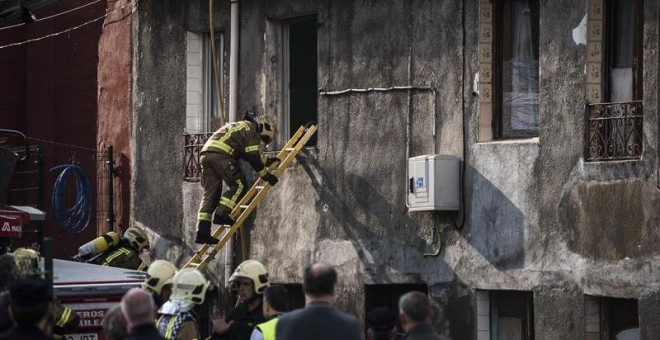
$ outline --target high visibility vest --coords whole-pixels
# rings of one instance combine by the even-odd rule
[[[279,317],[275,318],[255,326],[262,332],[264,340],[275,340],[276,330],[276,326],[279,319]]]

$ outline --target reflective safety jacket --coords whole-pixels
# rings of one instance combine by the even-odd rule
[[[161,336],[168,340],[199,340],[199,335],[197,327],[197,322],[194,316],[191,312],[183,312],[172,315],[170,314],[164,314],[159,317],[156,324]]]
[[[276,316],[265,322],[257,325],[256,327],[262,333],[263,337],[264,340],[275,340],[276,330],[276,326],[279,319],[279,315],[276,315]]]
[[[53,316],[54,324],[54,332],[56,335],[63,334],[76,330],[79,326],[80,318],[78,314],[69,308],[63,305],[56,299],[55,299],[51,305],[51,315]]]
[[[203,147],[200,153],[215,152],[236,159],[242,159],[248,162],[252,167],[261,177],[265,174],[267,170],[262,160],[260,150],[261,136],[255,123],[248,121],[237,122],[226,124],[214,133],[207,141]]]
[[[124,240],[118,245],[108,250],[97,259],[92,262],[105,266],[109,266],[133,270],[146,271],[148,267],[142,260],[137,252]]]

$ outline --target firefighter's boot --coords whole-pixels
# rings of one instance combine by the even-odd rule
[[[197,231],[196,238],[194,242],[198,244],[218,244],[219,240],[211,236],[211,221],[199,221]]]
[[[235,223],[235,220],[223,214],[214,214],[213,221],[214,224],[224,225],[231,226]]]

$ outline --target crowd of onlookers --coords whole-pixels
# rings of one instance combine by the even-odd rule
[[[289,311],[289,294],[285,286],[269,283],[267,270],[259,261],[247,260],[239,265],[229,280],[232,288],[238,295],[238,302],[231,311],[213,313],[210,339],[240,340],[357,339],[390,340],[440,339],[431,324],[431,308],[427,294],[415,291],[402,295],[399,301],[398,313],[383,306],[367,311],[365,322],[366,330],[361,328],[357,318],[333,307],[337,274],[332,266],[322,263],[315,263],[305,268],[303,275],[303,289],[306,304],[304,308]],[[141,288],[134,288],[125,293],[120,303],[106,312],[102,323],[105,339],[201,339],[198,322],[197,306],[202,304],[210,284],[198,270],[190,268],[178,269],[168,261],[158,260],[151,263]],[[70,308],[58,313],[57,305],[64,309],[53,295],[52,287],[39,275],[38,258],[31,252],[16,252],[0,256],[0,339],[52,339],[74,330],[78,325],[79,318]]]

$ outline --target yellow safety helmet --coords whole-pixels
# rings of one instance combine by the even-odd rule
[[[152,262],[147,271],[145,281],[141,284],[142,288],[153,293],[160,295],[163,287],[168,284],[172,283],[172,278],[176,273],[176,267],[170,262],[163,260],[157,260]]]
[[[199,270],[191,268],[185,268],[177,272],[172,279],[172,293],[171,298],[199,304],[203,303],[206,292],[210,284],[210,282],[204,278],[203,274]]]
[[[36,275],[40,273],[39,264],[40,256],[38,252],[32,249],[24,248],[18,248],[13,252],[15,264],[16,264],[19,274],[20,275]]]
[[[268,273],[264,265],[258,261],[254,260],[246,260],[241,263],[235,270],[231,276],[229,280],[230,283],[234,282],[239,279],[243,278],[252,280],[256,293],[261,294],[269,284],[268,277]]]
[[[149,248],[149,240],[147,235],[145,231],[141,228],[134,226],[130,227],[124,232],[123,237],[128,240],[128,241],[133,248],[139,252],[140,252],[145,248]]]
[[[262,140],[265,144],[269,144],[275,137],[276,131],[276,127],[272,119],[268,116],[264,116],[259,119],[258,128]]]

